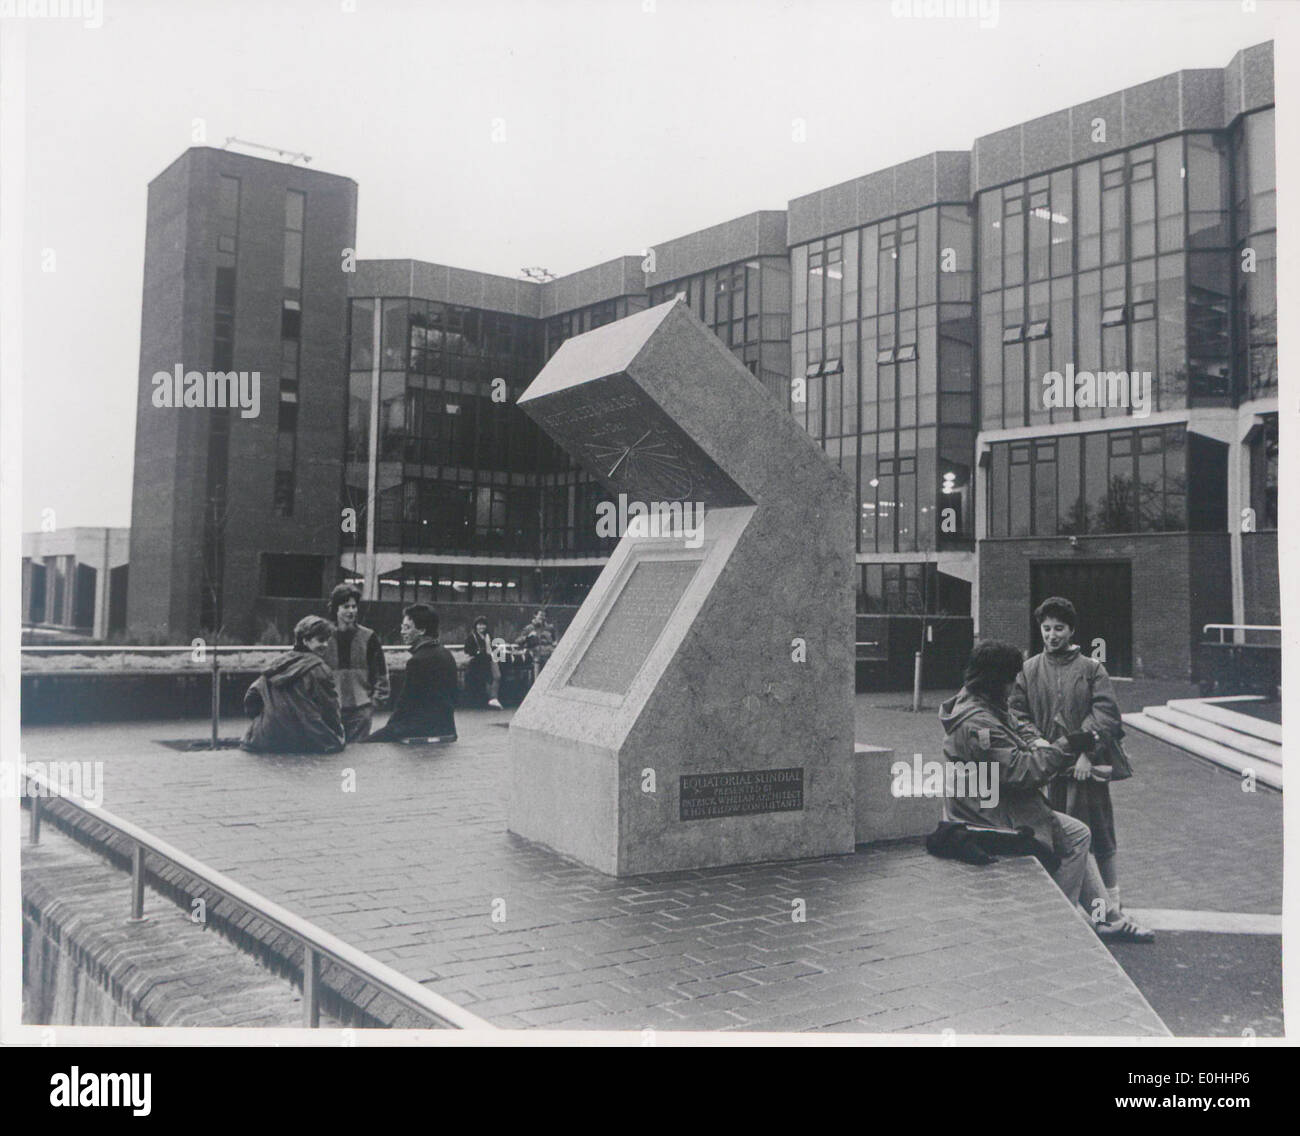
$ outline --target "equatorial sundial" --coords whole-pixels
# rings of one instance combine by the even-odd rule
[[[604,478],[615,484],[626,482],[635,484],[643,490],[650,489],[654,498],[668,502],[689,500],[695,481],[689,463],[679,447],[650,428],[628,443],[609,439],[587,443],[585,448],[593,463],[601,467],[609,466]]]
[[[748,496],[657,403],[623,374],[591,379],[533,399],[522,399],[520,405],[538,424],[612,495],[622,493],[639,501],[669,503],[695,501],[714,508],[752,504]]]
[[[681,526],[625,532],[510,723],[509,831],[606,873],[629,875],[848,853],[855,848],[853,690],[854,486],[823,450],[683,303],[645,310],[566,341],[520,397],[518,406],[613,497],[683,521]]]

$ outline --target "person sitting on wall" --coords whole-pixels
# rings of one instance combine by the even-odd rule
[[[360,624],[358,620],[361,591],[352,584],[341,583],[332,590],[329,602],[331,617],[337,624],[324,658],[334,672],[338,686],[345,734],[348,742],[363,741],[370,734],[374,705],[386,705],[389,695],[389,682],[384,653],[378,635],[371,629]]]
[[[466,640],[463,649],[469,659],[466,671],[466,691],[472,691],[476,698],[487,694],[487,706],[498,710],[503,708],[499,700],[501,674],[486,617],[480,616],[475,619],[470,636]]]
[[[990,640],[976,643],[966,668],[963,688],[941,706],[940,719],[946,734],[943,751],[948,762],[996,763],[999,790],[991,805],[976,798],[952,797],[947,808],[953,820],[976,826],[1029,827],[1036,842],[1060,859],[1052,878],[1073,904],[1082,904],[1090,918],[1099,898],[1105,904],[1104,892],[1097,893],[1087,871],[1091,834],[1086,823],[1050,808],[1042,790],[1054,776],[1074,767],[1078,755],[1093,743],[1090,734],[1072,733],[1055,744],[1022,728],[1012,717],[1007,704],[1024,662],[1020,649],[1008,643]],[[1100,935],[1104,927],[1095,924]]]
[[[329,621],[319,616],[307,616],[296,624],[294,649],[274,662],[249,687],[244,700],[245,711],[253,718],[241,743],[241,748],[253,752],[282,753],[335,753],[345,748],[345,737],[338,694],[331,669],[323,657],[334,629]]]
[[[404,607],[401,634],[411,653],[406,666],[404,682],[390,719],[383,728],[370,735],[367,742],[397,741],[409,738],[437,737],[444,741],[456,741],[457,735],[454,714],[459,674],[454,658],[438,641],[439,617],[427,604],[417,603]]]

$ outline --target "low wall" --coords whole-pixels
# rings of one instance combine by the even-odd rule
[[[287,980],[271,973],[228,941],[191,922],[182,910],[152,894],[146,897],[146,921],[128,922],[130,877],[57,832],[46,829],[38,846],[24,845],[22,856],[23,961],[23,1024],[57,1026],[301,1026],[301,997]]]
[[[181,672],[152,671],[142,672],[86,671],[22,672],[20,685],[22,725],[31,725],[142,720],[211,718],[212,673],[194,670]],[[233,669],[219,672],[219,695],[223,734],[241,731],[248,720],[243,709],[244,694],[260,672],[253,670]],[[503,663],[500,699],[506,707],[519,705],[531,684],[531,666]],[[390,661],[390,683],[394,698],[401,692],[405,672]],[[461,705],[467,708],[482,702],[463,691],[464,671],[461,675]]]
[[[302,947],[242,906],[213,892],[177,867],[146,868],[146,922],[130,923],[129,841],[117,834],[104,835],[102,827],[56,798],[43,801],[40,844],[23,843],[22,858],[24,1024],[49,1025],[301,1026]],[[326,959],[320,965],[321,1024],[361,1028],[431,1028],[435,1023]],[[202,899],[203,922],[193,922],[190,915]]]

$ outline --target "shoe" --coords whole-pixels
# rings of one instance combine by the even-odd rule
[[[1117,918],[1109,922],[1097,923],[1094,928],[1099,937],[1106,940],[1140,943],[1150,943],[1155,941],[1155,932],[1142,926],[1128,916],[1122,914]]]
[[[497,698],[493,698],[488,701],[487,705],[491,708],[498,710],[502,710],[504,708]]]

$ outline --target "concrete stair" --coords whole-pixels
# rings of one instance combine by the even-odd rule
[[[1123,715],[1124,726],[1146,733],[1205,760],[1238,773],[1251,769],[1259,783],[1278,790],[1282,789],[1281,726],[1234,711],[1231,707],[1232,702],[1261,701],[1253,695],[1209,700],[1175,699],[1162,706],[1149,706],[1140,712]]]

